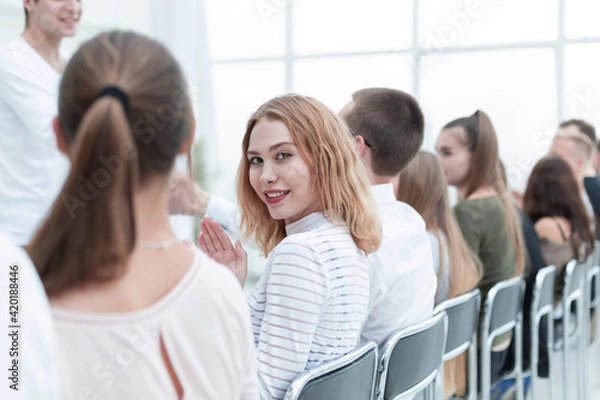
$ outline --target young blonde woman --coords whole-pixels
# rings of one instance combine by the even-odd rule
[[[481,278],[481,264],[464,240],[458,224],[449,205],[447,185],[443,170],[439,161],[435,155],[426,151],[420,151],[401,174],[396,195],[399,200],[409,204],[422,216],[425,221],[434,256],[434,266],[438,279],[438,283],[435,303],[438,304],[446,300],[468,292],[474,289]],[[444,380],[445,398],[455,395],[463,396],[466,388],[466,367],[464,355],[444,363]]]
[[[476,111],[473,115],[452,121],[445,125],[437,138],[436,147],[448,184],[457,187],[459,201],[454,208],[454,212],[465,240],[471,249],[481,259],[483,274],[478,286],[482,292],[482,306],[489,290],[497,282],[522,275],[525,268],[526,253],[522,236],[520,221],[514,204],[502,179],[496,132],[488,115],[482,111]],[[508,334],[498,337],[493,343],[491,369],[492,382],[498,378],[502,370],[512,337]]]
[[[50,299],[57,330],[59,359],[56,363],[62,379],[62,398],[134,399],[258,399],[254,349],[249,316],[242,292],[233,274],[198,250],[179,241],[170,227],[168,211],[169,179],[177,154],[186,154],[193,141],[194,124],[190,101],[181,69],[169,52],[158,42],[131,32],[114,31],[102,34],[83,44],[69,62],[60,85],[59,114],[53,123],[59,148],[70,157],[71,167],[67,180],[47,217],[27,248]]]
[[[299,95],[288,95],[270,100],[259,108],[250,118],[242,144],[242,156],[237,179],[237,192],[241,212],[243,237],[252,236],[268,258],[266,268],[249,299],[255,343],[257,347],[259,376],[265,397],[282,399],[290,383],[299,373],[345,354],[357,345],[369,302],[369,275],[366,255],[376,250],[381,243],[381,229],[366,169],[359,156],[347,127],[335,114],[319,101]],[[201,223],[200,247],[209,255],[233,269],[243,285],[246,273],[246,256],[238,241],[234,247],[218,223],[205,217]]]

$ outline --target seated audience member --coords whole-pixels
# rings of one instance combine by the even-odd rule
[[[436,273],[438,282],[436,297],[436,304],[468,292],[474,289],[481,278],[481,266],[479,261],[470,249],[464,240],[449,204],[447,185],[443,170],[439,161],[435,155],[422,150],[401,173],[397,190],[397,198],[414,207],[425,220],[434,256],[434,269]],[[444,364],[444,398],[448,398],[453,395],[464,396],[466,389],[466,360],[464,354]]]
[[[592,163],[592,158],[594,150],[596,146],[588,136],[571,128],[572,129],[559,131],[554,138],[548,153],[549,156],[556,156],[561,158],[567,162],[576,180],[578,192],[580,194],[593,230],[595,230],[596,221],[600,213],[600,181],[593,170]]]
[[[423,219],[411,206],[396,199],[398,176],[415,156],[423,142],[424,120],[422,112],[416,100],[405,92],[387,88],[369,88],[357,91],[352,96],[352,100],[338,113],[346,122],[355,138],[356,146],[370,173],[371,181],[371,190],[376,202],[383,229],[383,242],[381,247],[369,257],[371,262],[371,298],[369,314],[362,333],[363,339],[375,341],[381,348],[387,338],[396,331],[427,319],[432,313],[436,287],[432,253]]]
[[[362,332],[363,340],[374,340],[380,347],[392,333],[400,329],[422,321],[431,316],[436,287],[431,250],[423,219],[412,207],[396,200],[395,193],[399,174],[417,153],[423,141],[424,129],[424,118],[419,106],[413,97],[402,91],[386,88],[366,88],[353,93],[353,99],[338,113],[346,122],[354,136],[356,147],[370,173],[372,194],[376,202],[383,229],[383,242],[381,247],[369,256],[371,263],[371,292],[370,311]],[[234,233],[237,225],[235,205],[204,191],[187,177],[178,175],[172,184],[170,208],[173,212],[207,214],[217,221],[230,233]]]
[[[37,272],[24,250],[15,244],[4,234],[0,232],[0,262],[2,273],[0,277],[0,298],[5,306],[1,318],[3,330],[0,339],[0,347],[7,351],[3,352],[2,365],[7,377],[0,390],[0,399],[47,400],[61,400],[57,348],[55,330],[49,303]]]
[[[140,398],[181,399],[258,399],[255,355],[249,317],[243,294],[233,274],[197,249],[178,240],[171,228],[167,211],[169,179],[177,154],[187,153],[192,144],[195,125],[183,73],[171,54],[158,42],[132,32],[113,31],[101,34],[82,45],[67,65],[59,90],[59,115],[53,122],[59,149],[68,155],[72,165],[68,177],[48,216],[34,236],[28,250],[51,302],[57,333],[63,398],[136,399]],[[158,124],[144,125],[149,118],[160,118],[167,105],[171,113]]]
[[[485,112],[477,111],[472,116],[457,119],[446,124],[438,136],[436,148],[449,185],[456,186],[459,196],[459,201],[453,209],[465,240],[471,249],[480,258],[483,268],[483,276],[478,285],[482,295],[482,311],[488,291],[496,283],[524,274],[526,258],[520,223],[514,204],[501,176],[497,137],[491,121]],[[496,381],[502,370],[511,340],[511,334],[507,333],[496,338],[492,344],[491,365],[491,374],[492,382]]]
[[[312,98],[296,95],[287,95],[267,101],[250,117],[242,143],[242,155],[237,178],[237,197],[240,204],[242,239],[252,236],[263,253],[268,256],[266,268],[249,298],[254,339],[258,354],[258,371],[263,397],[282,399],[297,374],[348,353],[359,343],[361,328],[367,314],[369,299],[369,267],[366,255],[376,250],[381,243],[381,227],[369,188],[368,174],[355,149],[355,145],[345,124],[322,103]],[[243,285],[247,274],[246,255],[239,241],[233,245],[219,223],[205,216],[201,223],[200,246],[210,256],[231,268]]]
[[[584,259],[592,252],[594,245],[594,236],[590,228],[588,216],[580,196],[575,178],[567,162],[558,157],[547,157],[541,159],[534,167],[529,177],[524,197],[524,211],[532,220],[535,224],[535,229],[540,239],[540,248],[546,265],[555,265],[556,269],[554,298],[555,306],[555,317],[560,320],[562,316],[562,307],[560,303],[564,286],[565,266],[572,259]],[[548,346],[547,339],[546,325],[542,323],[540,329],[540,340],[538,372],[540,376],[548,376],[548,359],[552,346]],[[555,339],[560,340],[560,330],[561,324],[557,320]],[[529,347],[524,349],[529,355]]]
[[[556,306],[561,301],[564,282],[565,265],[572,259],[584,260],[594,249],[594,236],[590,229],[585,207],[578,193],[578,187],[574,176],[567,162],[558,157],[547,157],[541,159],[534,167],[528,180],[524,198],[524,211],[534,222],[535,229],[540,239],[541,250],[546,265],[555,265],[557,269],[554,301]]]

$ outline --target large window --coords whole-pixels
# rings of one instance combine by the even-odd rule
[[[426,116],[426,137],[424,148],[432,150],[439,130],[446,122],[482,109],[490,115],[499,135],[501,155],[507,166],[509,182],[516,189],[523,189],[533,163],[546,152],[559,121],[571,117],[585,118],[600,127],[600,84],[596,74],[600,67],[600,29],[596,19],[600,11],[600,3],[594,0],[379,0],[372,1],[314,0],[205,0],[208,31],[209,57],[207,63],[214,83],[210,97],[213,105],[214,132],[204,132],[208,140],[217,141],[216,152],[209,154],[211,174],[205,185],[214,192],[233,199],[233,178],[240,154],[239,144],[244,130],[244,122],[259,104],[274,96],[291,91],[316,97],[337,111],[348,101],[355,90],[371,86],[388,86],[409,92],[419,100]]]

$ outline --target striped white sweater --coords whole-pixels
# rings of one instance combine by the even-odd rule
[[[288,235],[273,251],[268,258],[266,269],[248,300],[251,312],[254,338],[257,349],[259,377],[263,389],[271,398],[281,399],[292,381],[299,373],[347,353],[358,344],[362,325],[366,316],[369,299],[369,279],[367,259],[356,246],[345,225],[332,223],[321,213],[313,213],[285,227]]]

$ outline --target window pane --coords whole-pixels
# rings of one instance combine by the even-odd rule
[[[547,152],[551,138],[556,130],[556,85],[555,56],[553,50],[543,49],[528,49],[444,55],[437,58],[429,65],[422,68],[421,81],[421,104],[426,117],[426,148],[433,149],[437,136],[443,125],[456,118],[470,115],[478,109],[485,111],[491,118],[499,138],[500,154],[507,167],[509,182],[512,187],[523,190],[530,170],[539,157]]]
[[[393,55],[384,56],[337,57],[318,59],[297,60],[294,67],[294,91],[317,98],[325,103],[337,113],[351,98],[351,94],[357,90],[368,87],[392,87],[411,92],[412,70],[409,56]]]
[[[582,44],[580,45],[570,45],[565,48],[565,67],[564,71],[565,77],[564,119],[571,118],[578,118],[583,119],[595,125],[596,129],[600,131],[600,81],[598,78],[598,71],[600,71],[600,59],[594,56],[590,57],[591,54],[600,54],[600,44]]]
[[[4,43],[22,32],[25,22],[25,18],[22,6],[22,2],[15,2],[12,0],[0,0],[0,43]]]
[[[558,28],[558,0],[513,0],[493,1],[467,0],[447,0],[443,1],[429,0],[419,1],[420,11],[419,41],[421,45],[427,48],[520,42],[556,39]]]
[[[321,53],[371,51],[409,48],[412,43],[412,0],[384,0],[360,1],[334,0],[295,0],[293,4],[294,18],[294,51],[299,54],[316,54]]]
[[[250,58],[280,56],[284,55],[284,47],[285,37],[284,33],[285,17],[285,0],[205,0],[206,14],[206,20],[208,32],[210,54],[212,59]]]
[[[597,37],[600,36],[600,25],[598,22],[598,17],[600,14],[600,3],[596,0],[569,0],[565,2],[565,33],[568,38],[579,38],[593,36]]]
[[[216,134],[210,133],[206,136],[206,141],[217,141],[216,146],[210,146],[214,151],[206,155],[207,165],[211,167],[208,178],[208,189],[213,193],[232,199],[234,198],[234,180],[241,154],[241,142],[245,129],[246,123],[251,114],[262,104],[272,98],[283,93],[284,89],[285,72],[283,63],[273,62],[263,63],[243,63],[228,65],[220,65],[213,68],[213,80]]]

